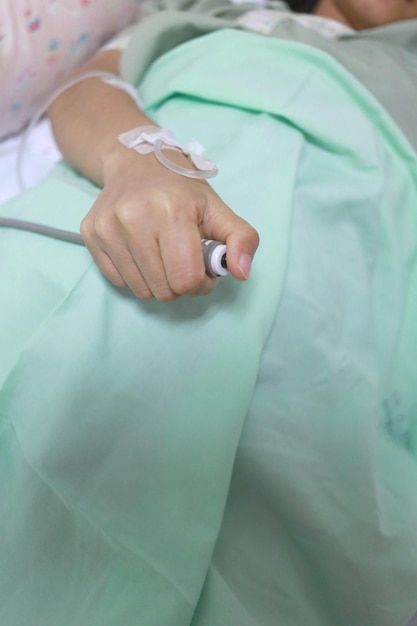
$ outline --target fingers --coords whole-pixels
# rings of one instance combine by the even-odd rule
[[[208,294],[214,287],[217,282],[206,274],[203,261],[200,236],[197,226],[187,227],[184,220],[176,221],[175,226],[164,224],[160,218],[157,222],[160,233],[159,239],[151,228],[149,220],[144,222],[137,210],[105,211],[99,200],[93,207],[81,223],[81,234],[95,262],[103,273],[116,287],[128,287],[140,299],[156,298],[161,301],[169,301],[184,295],[194,296]]]
[[[154,271],[155,278],[151,279],[144,277],[140,268],[144,264],[140,259],[136,261],[135,256],[128,248],[125,236],[121,235],[117,229],[109,227],[110,222],[95,218],[94,206],[92,211],[86,217],[81,224],[81,234],[96,264],[107,278],[117,287],[128,287],[139,299],[149,299],[155,297],[162,300],[174,299],[176,295],[163,280],[159,278],[158,273]],[[148,282],[154,287],[149,287]],[[155,259],[153,263],[155,268]]]
[[[190,242],[185,236],[183,245],[180,238],[173,233],[172,229],[163,230],[159,239],[151,235],[140,238],[135,236],[133,229],[125,234],[125,240],[136,271],[136,275],[140,274],[147,287],[154,297],[161,301],[168,301],[184,295],[193,296],[204,295],[210,292],[215,286],[215,281],[206,274],[202,260],[201,243],[198,230],[195,226],[194,238]],[[122,270],[128,284],[134,293],[139,293],[134,284],[135,276],[130,281],[125,272],[128,265],[126,260]],[[117,267],[123,267],[119,263]]]
[[[142,184],[139,191],[115,200],[103,191],[81,224],[81,234],[96,263],[106,277],[117,287],[127,287],[140,299],[156,298],[161,301],[169,301],[184,295],[195,296],[209,294],[214,288],[217,281],[206,274],[201,246],[201,238],[208,238],[226,242],[228,270],[236,279],[245,280],[249,277],[252,260],[259,243],[258,235],[254,229],[222,202],[209,185],[194,184],[180,180],[169,193],[156,193],[154,188],[147,201]]]
[[[163,265],[167,280],[174,292],[180,295],[189,295],[196,296],[209,294],[216,285],[216,280],[206,272],[202,250],[201,235],[198,227],[193,221],[181,220],[169,228],[162,230],[159,237],[159,245]]]
[[[204,235],[208,238],[217,240],[226,243],[227,257],[227,266],[230,273],[239,280],[247,280],[250,274],[253,259],[259,244],[259,236],[256,230],[247,222],[237,215],[219,199],[205,215],[205,220],[203,226]]]

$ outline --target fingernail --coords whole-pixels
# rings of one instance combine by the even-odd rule
[[[244,253],[239,257],[238,267],[246,279],[248,278],[251,270],[252,259],[251,258],[248,254]]]

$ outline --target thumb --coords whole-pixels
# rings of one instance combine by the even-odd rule
[[[218,202],[211,206],[202,224],[202,235],[206,238],[224,242],[226,246],[227,267],[230,273],[238,280],[245,280],[249,277],[254,256],[259,244],[259,236],[256,230],[245,220],[232,211],[232,210],[218,198]]]

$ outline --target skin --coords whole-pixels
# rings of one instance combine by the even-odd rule
[[[81,224],[81,234],[97,265],[108,279],[118,287],[128,287],[140,299],[156,298],[162,301],[172,300],[184,295],[194,296],[207,294],[216,286],[216,280],[206,275],[201,250],[201,237],[226,242],[229,272],[238,280],[246,280],[250,274],[251,263],[259,243],[258,233],[226,205],[206,181],[188,179],[170,171],[159,163],[153,154],[141,155],[122,146],[117,138],[119,134],[139,126],[152,124],[127,94],[96,79],[88,79],[70,88],[55,101],[48,111],[56,140],[65,159],[85,176],[101,187],[102,191]],[[319,0],[314,13],[340,22],[357,29],[376,27],[390,22],[417,18],[417,0]],[[98,54],[77,71],[81,74],[96,69],[118,74],[120,51],[107,51]],[[171,158],[184,167],[191,167],[190,161],[178,153],[171,153]]]
[[[87,79],[69,89],[56,99],[48,111],[56,140],[65,159],[86,177],[102,187],[102,191],[81,224],[81,234],[98,267],[113,284],[119,287],[129,287],[138,298],[168,301],[183,295],[195,296],[209,293],[216,286],[216,280],[206,275],[201,249],[201,237],[226,242],[229,272],[238,280],[246,280],[250,272],[251,262],[258,245],[258,234],[247,222],[238,216],[223,202],[206,181],[190,179],[172,172],[159,163],[153,154],[142,155],[123,146],[118,140],[118,135],[136,127],[153,124],[137,107],[127,94],[96,79]],[[103,70],[117,74],[120,56],[116,50],[100,53],[81,68],[78,73],[94,70]],[[191,168],[191,162],[180,153],[170,152],[170,159],[187,168]]]
[[[417,18],[417,0],[319,0],[319,1],[313,13],[320,16],[331,18],[355,29],[360,30],[382,26],[389,23],[405,20]]]

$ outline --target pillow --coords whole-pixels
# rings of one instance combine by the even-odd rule
[[[138,18],[139,0],[33,0],[29,3],[24,0],[2,0],[0,4],[0,138],[20,131],[53,91],[66,77],[72,70],[90,56],[113,35]]]

